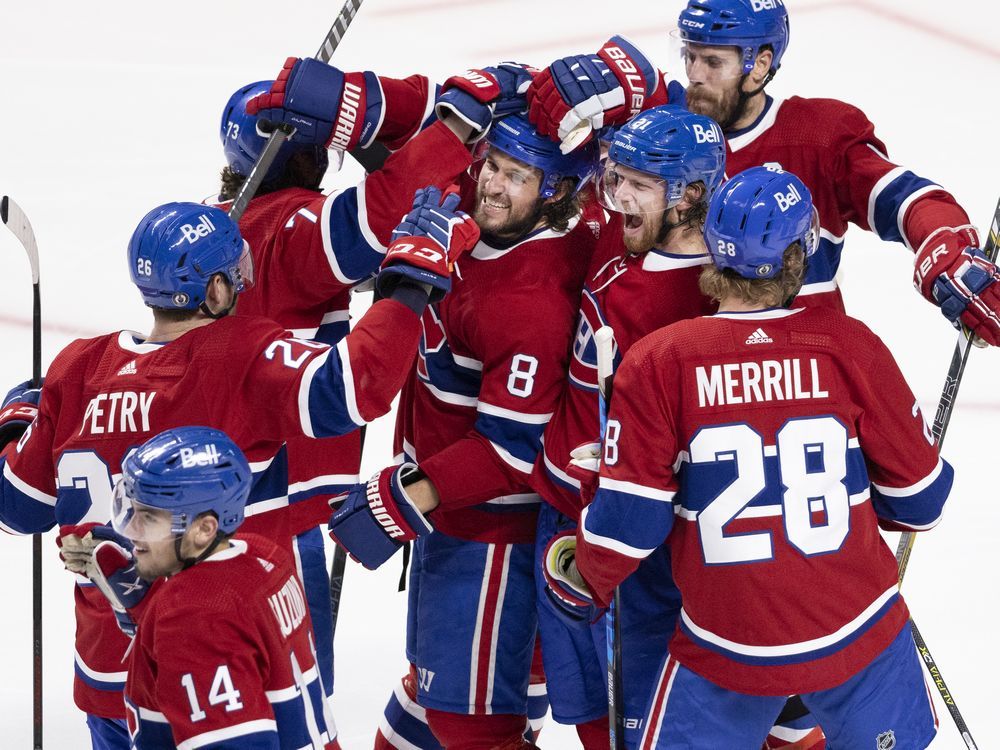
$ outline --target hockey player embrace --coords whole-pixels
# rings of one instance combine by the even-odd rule
[[[466,215],[454,210],[459,198],[430,188],[418,194],[404,226],[388,249],[377,283],[384,296],[335,347],[298,338],[266,318],[232,315],[242,290],[254,280],[250,252],[235,223],[221,209],[192,203],[169,203],[151,210],[140,222],[128,245],[128,264],[132,279],[154,316],[150,334],[122,331],[69,344],[50,365],[36,418],[27,426],[19,408],[3,410],[3,421],[28,429],[0,455],[0,528],[13,533],[39,533],[59,524],[65,537],[85,538],[101,532],[91,529],[109,519],[114,474],[131,449],[157,431],[187,424],[205,424],[224,429],[242,448],[254,471],[253,485],[246,513],[267,529],[266,513],[289,493],[285,440],[291,436],[326,437],[348,433],[386,412],[404,380],[420,339],[420,316],[430,299],[438,299],[451,288],[450,265],[478,239],[478,228]],[[121,691],[125,676],[120,663],[130,641],[117,628],[112,613],[87,579],[81,578],[75,594],[77,620],[75,702],[86,713],[96,747],[127,747]],[[313,525],[329,518],[330,510],[321,495],[312,509]],[[29,399],[20,385],[4,403],[19,404]]]
[[[577,55],[557,60],[535,78],[528,92],[529,118],[541,132],[564,139],[564,149],[579,143],[590,130],[624,123],[637,112],[670,101],[717,120],[726,135],[728,174],[763,164],[796,173],[812,192],[822,229],[816,253],[810,259],[796,306],[825,305],[843,308],[836,277],[849,223],[873,232],[886,241],[900,242],[915,253],[914,285],[954,324],[962,323],[989,344],[1000,345],[1000,274],[979,249],[979,238],[965,211],[944,188],[889,159],[887,148],[862,110],[836,99],[770,96],[765,90],[779,70],[790,40],[788,12],[783,2],[752,0],[691,0],[678,17],[679,67],[686,73],[688,87],[667,80],[642,52],[621,37],[612,37],[597,54]]]
[[[336,734],[317,665],[305,595],[290,553],[270,540],[251,534],[232,537],[242,524],[253,481],[252,469],[237,445],[219,430],[191,426],[168,430],[147,441],[127,457],[114,493],[113,528],[134,546],[135,572],[148,582],[162,580],[139,619],[135,642],[128,656],[125,695],[132,746],[138,750],[210,747],[220,750],[287,747],[334,750]],[[98,556],[115,541],[104,541],[97,549]]]
[[[920,531],[937,524],[954,477],[951,467],[941,459],[914,398],[887,348],[864,324],[830,308],[787,309],[802,282],[806,257],[815,250],[817,237],[809,189],[793,175],[757,167],[737,175],[721,187],[711,201],[704,235],[715,266],[702,272],[701,288],[719,301],[719,314],[677,323],[651,334],[630,349],[617,373],[597,494],[582,516],[573,563],[549,569],[555,591],[573,602],[591,593],[595,604],[606,605],[615,587],[667,538],[683,607],[647,711],[641,749],[758,750],[789,695],[798,693],[826,732],[830,748],[926,747],[936,733],[936,721],[908,624],[908,610],[900,594],[894,558],[878,529]]]

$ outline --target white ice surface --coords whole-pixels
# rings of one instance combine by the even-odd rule
[[[167,200],[202,198],[214,192],[221,159],[217,130],[221,106],[238,84],[274,76],[287,54],[312,54],[339,7],[339,1],[259,2],[18,2],[7,0],[0,15],[0,192],[15,197],[35,225],[42,258],[45,363],[70,339],[127,327],[144,330],[150,319],[127,277],[123,254],[131,231],[145,211]],[[997,141],[1000,6],[987,0],[948,4],[926,0],[790,0],[793,41],[771,93],[839,97],[860,106],[875,123],[893,158],[952,190],[982,229],[987,226],[1000,186]],[[990,545],[1000,521],[991,428],[1000,414],[991,378],[1000,374],[997,351],[974,351],[944,450],[958,471],[953,499],[940,528],[919,538],[904,589],[910,606],[981,747],[1000,744],[995,705],[997,564]],[[584,0],[368,0],[333,60],[342,67],[402,75],[419,70],[438,80],[463,68],[510,58],[542,65],[558,55],[593,50],[612,32],[626,33],[667,68],[665,32],[680,3],[633,0],[612,4]],[[854,228],[849,233],[841,275],[849,311],[871,325],[890,345],[928,414],[934,410],[956,335],[911,288],[911,254]],[[337,641],[338,674],[337,713],[344,748],[369,748],[385,699],[403,667],[404,596],[395,593],[398,563],[372,574],[349,565]],[[27,748],[31,737],[31,587],[29,539],[0,537],[0,566],[6,603],[0,619],[0,747]],[[72,580],[59,566],[51,533],[45,542],[45,727],[47,748],[87,748],[83,717],[72,704]],[[26,263],[14,238],[0,230],[0,387],[26,379],[30,366],[30,288]],[[366,473],[390,460],[390,418],[369,430]],[[574,732],[549,723],[541,739],[546,748],[576,747]],[[940,702],[941,730],[933,748],[963,747]],[[331,186],[358,180],[355,168],[327,180]]]

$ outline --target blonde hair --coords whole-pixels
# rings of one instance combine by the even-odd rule
[[[703,294],[719,302],[725,299],[737,298],[746,304],[773,307],[786,304],[797,295],[801,288],[805,273],[805,259],[801,244],[796,242],[788,246],[783,255],[780,271],[775,277],[767,279],[750,279],[741,276],[731,269],[721,269],[714,265],[707,266],[700,275],[699,286]]]

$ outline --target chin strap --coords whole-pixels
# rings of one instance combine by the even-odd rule
[[[175,537],[174,545],[175,557],[182,565],[182,570],[185,570],[202,561],[208,557],[215,549],[221,541],[224,541],[225,535],[217,531],[215,537],[205,550],[196,557],[192,558],[186,558],[181,556],[181,547],[183,535]]]
[[[738,92],[739,96],[737,106],[733,108],[732,114],[724,122],[719,123],[721,128],[724,133],[730,130],[735,123],[741,119],[745,115],[747,104],[750,99],[758,94],[763,92],[765,87],[773,78],[777,71],[772,69],[767,74],[761,85],[753,91],[747,92],[743,91],[743,85],[748,77],[746,73],[741,76],[738,86]]]

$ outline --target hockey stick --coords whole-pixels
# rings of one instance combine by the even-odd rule
[[[939,453],[950,421],[954,404],[975,338],[969,329],[963,326],[960,331],[933,422],[932,433],[937,440]],[[915,540],[915,534],[911,532],[903,532],[897,547],[896,557],[899,571],[898,578],[901,587]],[[1000,201],[998,201],[984,249],[984,253],[991,262],[996,262],[1000,237]]]
[[[26,216],[17,203],[6,195],[0,198],[0,219],[20,242],[27,254],[31,270],[33,290],[32,353],[32,379],[34,387],[41,387],[41,328],[40,305],[40,281],[37,245],[33,230]],[[42,592],[41,545],[41,534],[34,534],[32,539],[33,635],[33,747],[37,750],[42,749]]]
[[[932,427],[932,434],[937,439],[939,453],[950,421],[954,404],[975,338],[969,329],[963,326],[959,335],[946,378]],[[951,692],[912,617],[909,626],[919,653],[968,750],[976,750],[976,744]],[[901,587],[915,541],[915,533],[903,532],[897,548],[898,581]],[[998,201],[984,249],[984,253],[992,263],[996,261],[1000,239],[1000,201]]]
[[[621,609],[620,594],[620,587],[615,587],[612,601],[605,615],[607,650],[608,709],[610,750],[624,750],[624,722],[623,709],[621,632],[620,613]],[[613,386],[613,365],[614,331],[610,326],[603,326],[594,333],[597,355],[597,366],[598,384],[601,396],[599,404],[599,419],[602,441],[606,434],[608,413]]]
[[[294,128],[286,124],[278,124],[270,135],[264,148],[236,196],[228,212],[229,217],[237,222],[262,184],[264,178],[283,144],[294,132]],[[315,58],[325,63],[329,61],[361,6],[363,0],[347,0],[317,51]]]

